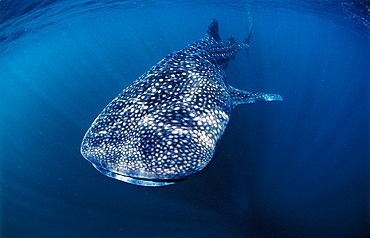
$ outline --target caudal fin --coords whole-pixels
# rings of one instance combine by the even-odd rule
[[[253,21],[252,16],[249,12],[248,16],[250,25],[249,27],[250,31],[247,37],[243,42],[244,43],[248,45],[249,46],[250,44],[250,40],[252,35],[253,29]],[[249,47],[246,50],[247,59],[249,59]]]

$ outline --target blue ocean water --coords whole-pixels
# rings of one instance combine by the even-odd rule
[[[0,5],[0,124],[0,237],[270,237],[370,237],[370,151],[369,142],[370,8],[367,1],[144,1],[20,1],[1,0]],[[135,186],[103,176],[84,160],[79,151],[82,137],[94,119],[109,102],[134,80],[166,55],[204,36],[210,20],[215,17],[219,20],[221,37],[225,39],[231,34],[240,42],[248,32],[248,14],[253,17],[253,34],[248,55],[239,52],[227,70],[229,84],[245,90],[280,93],[285,98],[282,103],[251,104],[237,107],[212,161],[205,169],[183,182],[167,187],[152,188]]]

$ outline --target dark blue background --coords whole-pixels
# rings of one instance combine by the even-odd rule
[[[343,17],[344,8],[328,8],[324,16],[317,6],[283,8],[277,3],[271,6],[252,4],[250,8],[240,2],[213,4],[168,4],[142,1],[142,6],[133,3],[128,7],[120,8],[104,6],[74,15],[75,8],[68,8],[69,1],[46,2],[42,4],[16,11],[19,7],[5,3],[2,26],[8,37],[1,37],[2,45],[0,58],[1,198],[1,237],[367,237],[369,233],[369,109],[370,43],[367,18]],[[228,69],[228,83],[244,90],[280,93],[285,101],[238,106],[234,111],[228,127],[212,161],[203,171],[176,185],[157,188],[139,187],[105,177],[93,168],[79,153],[81,139],[95,117],[124,88],[167,54],[203,37],[211,19],[215,17],[219,20],[221,38],[226,39],[231,33],[240,42],[248,32],[248,8],[253,17],[254,30],[248,58],[244,51],[239,53]],[[89,5],[81,3],[81,8],[89,9]]]

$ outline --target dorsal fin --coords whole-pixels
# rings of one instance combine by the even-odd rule
[[[219,32],[218,23],[217,19],[213,18],[215,19],[212,19],[211,23],[208,28],[207,34],[212,37],[217,41],[220,41],[221,39],[219,35]]]
[[[236,42],[233,36],[230,36],[228,40],[230,43],[236,43]]]

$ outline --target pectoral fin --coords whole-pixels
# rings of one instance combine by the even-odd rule
[[[253,103],[264,101],[283,101],[283,98],[278,94],[267,93],[261,92],[252,92],[240,90],[228,85],[228,89],[230,94],[232,98],[232,102],[234,107],[240,104],[244,104]]]

